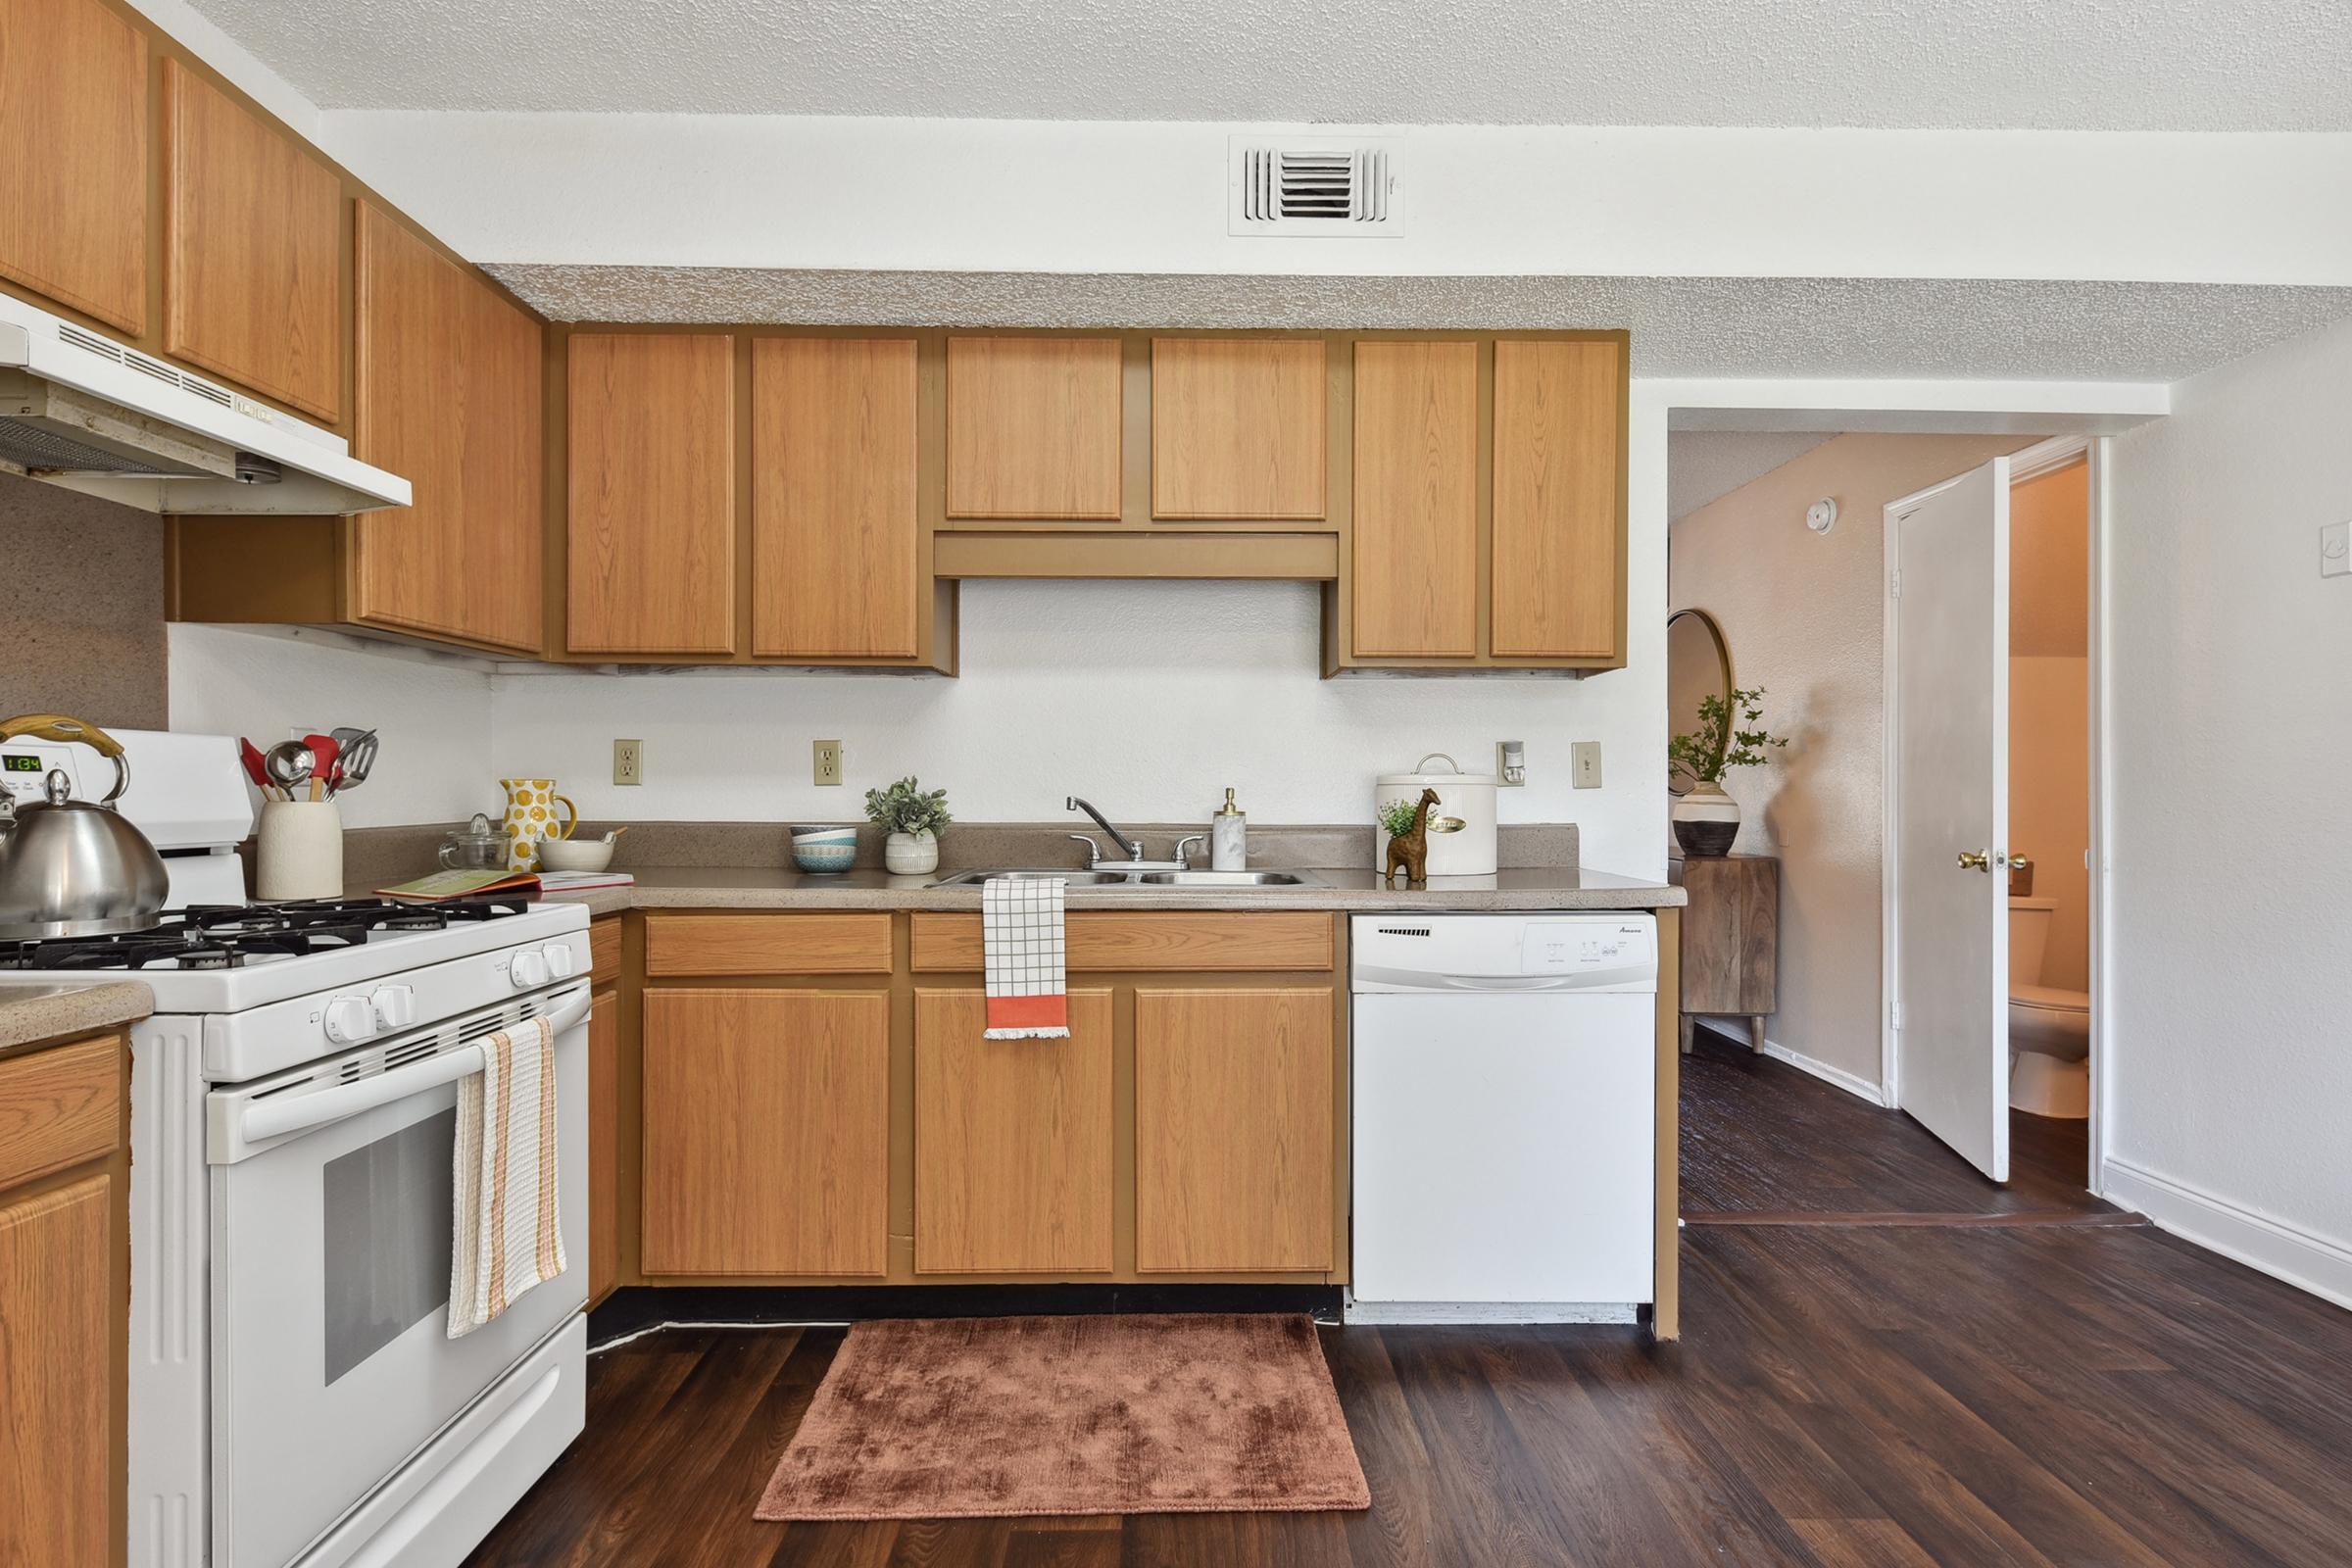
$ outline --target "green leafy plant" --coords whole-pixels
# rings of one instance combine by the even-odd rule
[[[913,834],[935,833],[952,822],[945,789],[922,792],[917,779],[909,774],[883,790],[868,789],[865,798],[865,812],[872,823],[886,831]]]
[[[1412,828],[1418,808],[1417,797],[1394,801],[1379,808],[1378,821],[1389,837],[1401,836]]]
[[[1769,760],[1771,751],[1787,747],[1788,739],[1775,736],[1761,726],[1763,688],[1736,689],[1727,698],[1710,694],[1698,706],[1698,729],[1670,738],[1669,761],[1699,783],[1719,783],[1729,768],[1763,764]]]

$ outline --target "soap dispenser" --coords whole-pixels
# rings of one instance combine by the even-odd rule
[[[1247,816],[1236,804],[1234,788],[1227,788],[1223,807],[1211,817],[1211,868],[1218,871],[1237,871],[1247,868]]]

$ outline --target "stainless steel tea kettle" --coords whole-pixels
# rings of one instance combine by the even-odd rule
[[[116,763],[116,780],[102,802],[72,800],[70,777],[62,768],[47,774],[44,802],[9,808],[7,796],[0,794],[0,940],[47,939],[135,931],[155,925],[167,896],[168,876],[160,855],[139,829],[113,809],[128,783],[128,764],[122,745],[97,726],[59,714],[29,714],[0,722],[0,745],[24,737],[88,745]]]

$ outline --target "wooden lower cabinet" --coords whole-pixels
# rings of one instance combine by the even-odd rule
[[[1322,1269],[1333,1266],[1335,994],[1331,988],[1200,990],[1138,988],[1135,997],[1137,1268],[1145,1272],[1246,1272]]]
[[[101,1173],[49,1192],[0,1203],[0,1562],[29,1564],[100,1564],[114,1561],[111,1476],[115,1409],[111,1380],[117,1316],[113,1299],[113,1178]]]
[[[918,1273],[1095,1272],[1113,1268],[1113,1011],[1110,991],[1074,991],[1069,995],[1070,1037],[1065,1040],[986,1040],[985,995],[980,989],[923,990],[914,996],[914,1267]]]
[[[588,1298],[592,1305],[609,1294],[618,1281],[618,1176],[619,998],[616,990],[609,988],[594,992],[588,1030],[589,1065]]]
[[[643,995],[642,1268],[647,1275],[878,1276],[887,1272],[890,1112],[890,998],[882,991],[658,989]]]

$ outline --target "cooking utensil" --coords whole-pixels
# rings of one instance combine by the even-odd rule
[[[314,760],[309,797],[314,803],[325,799],[330,784],[337,777],[337,760],[340,751],[339,744],[329,735],[312,734],[304,737],[304,743],[312,752]]]
[[[375,730],[355,732],[355,738],[344,745],[339,763],[339,775],[330,794],[365,783],[375,760],[379,744]],[[338,729],[337,737],[344,733]]]
[[[315,772],[316,759],[308,746],[298,741],[284,741],[274,744],[265,755],[265,768],[270,780],[285,790],[287,800],[294,799],[294,790],[307,784]]]
[[[95,725],[60,714],[28,714],[0,723],[0,744],[27,735],[46,740],[87,744],[117,764],[114,785],[101,802],[73,801],[71,779],[63,768],[49,772],[45,800],[0,817],[0,941],[98,935],[141,930],[156,924],[170,886],[162,858],[146,836],[112,808],[127,787],[128,765],[122,745]]]
[[[438,858],[443,869],[493,870],[505,867],[508,838],[486,814],[476,812],[466,828],[453,833],[439,849]]]
[[[240,739],[239,744],[241,761],[250,780],[267,798],[275,799],[279,793],[267,774],[264,754],[248,739]]]

